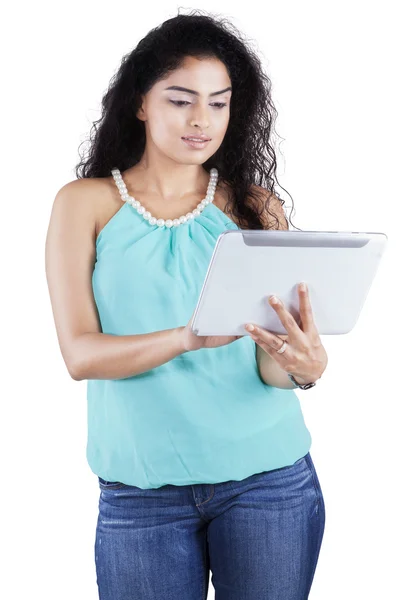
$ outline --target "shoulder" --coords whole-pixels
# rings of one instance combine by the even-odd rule
[[[94,198],[98,197],[102,198],[111,188],[110,181],[110,177],[105,178],[83,178],[72,180],[61,187],[57,193],[56,197],[56,201],[65,203],[87,205],[93,202]]]
[[[286,217],[285,211],[282,205],[284,201],[281,200],[270,191],[255,183],[250,186],[250,193],[245,201],[258,213],[264,229],[289,229],[289,223]],[[226,184],[221,184],[220,191],[223,201],[224,208],[221,209],[232,217],[232,188]]]
[[[55,197],[54,203],[54,207],[63,211],[79,211],[86,214],[90,209],[93,203],[96,185],[90,179],[78,179],[66,183],[59,189]]]
[[[255,184],[252,184],[251,189],[252,193],[256,198],[256,208],[259,213],[262,222],[265,229],[271,229],[288,230],[288,222],[283,205],[284,200],[281,200],[269,190]],[[252,202],[254,205],[254,200],[252,197]]]
[[[250,187],[251,194],[247,198],[248,205],[252,207],[258,213],[264,229],[271,229],[288,230],[289,224],[283,206],[283,200],[281,200],[270,191],[263,187],[252,183]],[[230,196],[231,190],[225,186],[224,188],[226,205],[229,209],[230,203]]]
[[[63,218],[68,217],[68,219],[84,219],[92,226],[97,227],[97,223],[103,213],[114,209],[113,204],[117,209],[118,199],[112,185],[111,177],[104,178],[81,178],[68,182],[59,189],[54,200],[53,211]]]

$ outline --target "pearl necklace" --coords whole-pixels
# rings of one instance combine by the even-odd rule
[[[121,174],[118,168],[114,168],[111,172],[115,182],[119,190],[122,200],[126,202],[136,209],[139,214],[152,225],[157,225],[159,228],[164,226],[168,228],[176,227],[191,220],[200,215],[203,210],[209,203],[213,202],[218,178],[218,172],[216,168],[212,168],[210,171],[210,178],[207,190],[207,195],[197,206],[193,211],[172,220],[157,219],[148,211],[142,206],[140,202],[133,197],[129,195]]]

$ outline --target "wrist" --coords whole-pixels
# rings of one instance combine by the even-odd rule
[[[301,378],[297,378],[300,380],[295,379],[293,375],[289,373],[287,373],[288,377],[296,389],[297,388],[304,390],[310,389],[316,385],[316,381],[307,381],[306,383],[306,380]]]
[[[177,341],[178,354],[182,354],[188,352],[187,348],[185,347],[184,338],[184,334],[185,326],[181,326],[174,329],[173,332]]]
[[[316,377],[312,378],[305,379],[298,376],[293,375],[294,378],[297,383],[301,385],[304,385],[309,383],[314,382],[318,379],[314,378]]]
[[[325,371],[327,365],[327,361],[323,366],[322,371],[320,368],[318,372],[321,374],[317,375],[313,374],[315,375],[310,376],[306,379],[296,375],[292,375],[298,384],[303,385],[310,383],[314,383],[320,379]]]

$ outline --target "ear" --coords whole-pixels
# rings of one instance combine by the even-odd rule
[[[146,121],[147,119],[145,111],[145,102],[143,98],[142,99],[142,103],[138,110],[136,112],[136,116],[139,120]]]

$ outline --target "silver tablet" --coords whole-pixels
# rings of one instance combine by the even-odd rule
[[[245,328],[246,323],[253,322],[276,334],[287,333],[274,309],[268,302],[268,297],[273,294],[277,295],[300,326],[298,283],[307,282],[315,324],[320,334],[345,334],[352,330],[357,321],[376,273],[381,258],[386,247],[387,237],[384,233],[274,230],[239,230],[225,231],[218,237],[193,317],[191,328],[198,335],[249,335]]]

